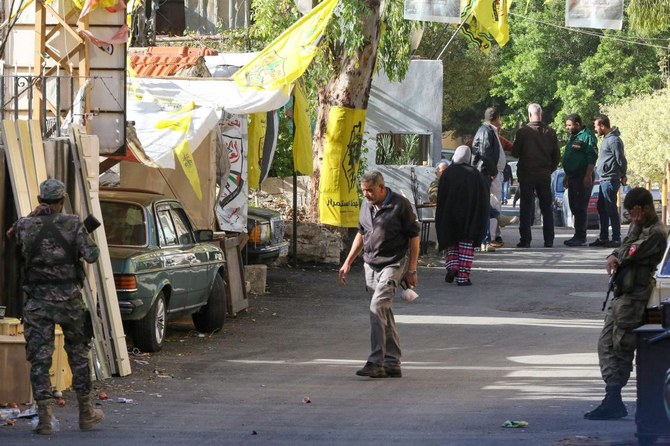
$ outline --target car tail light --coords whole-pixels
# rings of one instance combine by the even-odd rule
[[[251,229],[249,233],[249,243],[252,243],[256,245],[261,245],[270,241],[271,235],[271,230],[270,225],[266,224],[256,224]]]
[[[115,285],[117,291],[137,291],[137,286],[136,277],[133,275],[114,275],[114,279]]]

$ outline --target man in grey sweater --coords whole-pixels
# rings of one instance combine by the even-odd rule
[[[598,136],[603,136],[596,168],[600,178],[600,186],[597,207],[600,219],[600,233],[598,238],[588,246],[617,248],[621,245],[621,225],[617,201],[617,194],[621,185],[626,185],[627,161],[624,152],[624,144],[620,137],[619,129],[610,127],[610,119],[606,115],[600,114],[594,120],[594,128]],[[610,224],[612,229],[612,237],[609,241],[609,228]]]

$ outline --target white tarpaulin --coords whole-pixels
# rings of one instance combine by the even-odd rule
[[[429,21],[447,23],[460,23],[461,19],[461,4],[460,0],[405,0],[404,9],[404,18],[408,20]]]
[[[234,81],[220,78],[173,79],[132,77],[128,79],[129,89],[129,95],[141,97],[143,102],[159,101],[183,104],[193,101],[199,107],[209,107],[213,109],[221,109],[232,114],[248,114],[275,110],[280,108],[288,102],[291,92],[291,86],[279,90],[263,91],[251,89],[241,90]]]
[[[580,27],[600,29],[610,29],[621,30],[623,22],[623,0],[566,0],[565,19],[566,26],[573,27]]]

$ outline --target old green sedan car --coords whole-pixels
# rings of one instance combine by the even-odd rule
[[[100,190],[100,200],[104,225],[108,243],[121,315],[136,347],[144,351],[154,352],[161,349],[165,336],[166,324],[168,320],[190,315],[197,330],[203,332],[212,332],[223,327],[226,313],[225,272],[225,262],[222,250],[211,243],[214,233],[210,230],[196,230],[180,202],[153,192],[114,188]]]

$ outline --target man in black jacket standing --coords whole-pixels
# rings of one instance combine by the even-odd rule
[[[542,122],[542,109],[540,104],[529,104],[528,111],[529,123],[518,130],[512,149],[512,155],[518,159],[517,168],[520,196],[520,241],[516,246],[520,248],[529,248],[532,239],[531,228],[534,197],[536,193],[543,219],[543,234],[545,247],[553,247],[554,229],[553,213],[551,207],[552,198],[551,187],[551,173],[557,169],[560,158],[560,152],[555,131]]]

